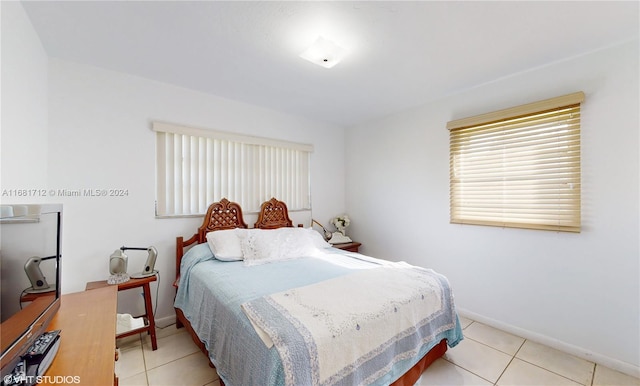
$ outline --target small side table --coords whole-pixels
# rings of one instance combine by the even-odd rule
[[[126,282],[117,284],[118,290],[119,291],[142,287],[144,296],[145,308],[145,314],[136,317],[144,317],[148,323],[145,323],[145,326],[116,335],[116,339],[140,333],[145,331],[149,333],[151,338],[152,347],[153,351],[157,349],[157,345],[155,325],[152,303],[150,292],[150,287],[149,283],[157,280],[157,275],[147,277],[138,279],[133,278]],[[110,286],[105,279],[104,281],[96,281],[87,283],[86,290],[90,290],[107,286]]]
[[[341,249],[347,251],[354,252],[358,253],[361,243],[357,242],[348,242],[350,243],[345,243],[335,244],[331,245],[335,248]]]

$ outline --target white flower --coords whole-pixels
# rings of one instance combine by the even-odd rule
[[[349,217],[345,214],[339,216],[337,216],[331,220],[331,222],[339,231],[343,232],[347,226],[348,227],[350,225],[350,221]]]

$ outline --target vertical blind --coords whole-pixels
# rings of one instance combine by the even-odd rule
[[[154,122],[153,129],[156,133],[157,184],[156,216],[178,216],[204,214],[210,204],[223,198],[239,203],[246,212],[259,212],[262,202],[274,197],[287,203],[289,210],[310,209],[310,154],[314,148],[309,145],[186,127]]]
[[[579,232],[581,223],[581,168],[580,123],[581,103],[584,99],[584,94],[581,92],[469,118],[448,122],[447,127],[450,131],[450,222],[454,223]]]

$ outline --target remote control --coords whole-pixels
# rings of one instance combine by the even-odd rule
[[[57,338],[60,333],[60,330],[53,330],[55,331],[46,332],[39,336],[22,358],[29,360],[35,359],[47,353],[52,344],[56,342]]]
[[[27,365],[24,360],[20,360],[17,364],[13,370],[11,374],[6,375],[2,380],[2,384],[5,386],[24,385],[27,379]]]

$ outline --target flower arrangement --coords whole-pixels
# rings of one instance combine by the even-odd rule
[[[337,216],[331,220],[331,223],[335,226],[338,231],[344,235],[345,235],[346,228],[350,225],[350,221],[349,217],[345,214],[342,215],[338,216]]]

